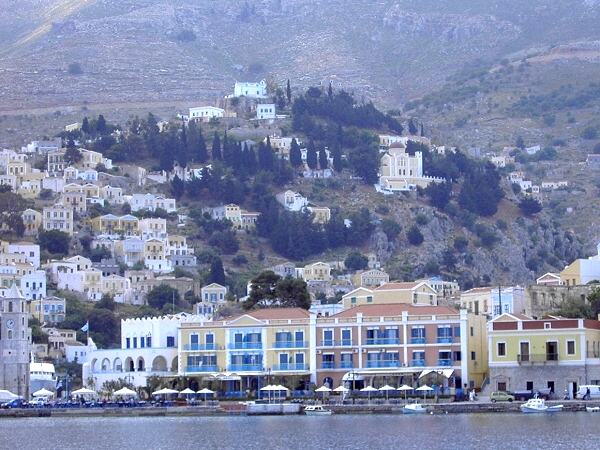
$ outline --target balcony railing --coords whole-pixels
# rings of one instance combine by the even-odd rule
[[[452,359],[439,359],[438,361],[438,365],[441,366],[452,366]]]
[[[335,340],[331,339],[324,339],[321,344],[322,346],[331,347],[335,346],[336,345]]]
[[[413,359],[412,362],[412,366],[419,367],[424,367],[425,365],[425,360],[423,359]]]
[[[232,364],[228,365],[228,371],[240,372],[249,371],[263,371],[263,365],[261,364]]]
[[[398,338],[367,338],[366,341],[365,345],[399,345],[400,343],[400,339]]]
[[[450,336],[451,337],[445,336],[438,336],[437,339],[437,343],[451,343],[453,342],[453,338]]]
[[[367,361],[367,368],[391,368],[400,367],[400,361],[396,360],[370,360],[372,361]]]
[[[340,364],[340,368],[353,368],[353,362],[351,361],[341,361]]]
[[[219,350],[223,348],[214,343],[210,343],[208,344],[185,344],[184,346],[184,350],[189,351],[202,351],[209,350],[207,351],[215,350]]]
[[[308,347],[308,343],[305,341],[275,341],[274,346],[274,348],[304,348]]]
[[[326,339],[321,341],[320,346],[325,347],[343,346],[347,347],[350,346],[355,345],[352,341],[351,339],[334,340],[332,339]]]
[[[262,342],[233,342],[235,343],[230,343],[228,346],[229,349],[260,349],[264,348]]]
[[[334,369],[335,367],[335,362],[333,361],[323,361],[321,364],[321,368],[324,369]]]
[[[517,355],[517,359],[519,364],[536,363],[557,362],[559,359],[559,353],[547,353],[545,354],[521,354]]]
[[[424,337],[412,337],[410,341],[411,344],[425,344],[426,340],[426,338]]]
[[[284,364],[274,365],[272,369],[274,371],[303,371],[308,370],[308,365],[303,363],[286,363],[288,364]]]
[[[217,372],[219,371],[217,366],[215,365],[202,365],[198,366],[186,366],[185,371],[188,372]]]

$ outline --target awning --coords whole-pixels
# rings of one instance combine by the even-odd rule
[[[432,370],[430,369],[426,369],[428,370],[423,370],[419,376],[419,379],[433,373],[439,375],[443,376],[446,378],[450,378],[454,372],[454,369],[436,369]]]
[[[349,372],[345,374],[344,373],[342,380],[343,381],[364,381],[364,377],[361,375],[355,372]]]

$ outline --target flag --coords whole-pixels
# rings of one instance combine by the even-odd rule
[[[89,330],[89,320],[82,328],[81,326],[81,331],[84,332],[88,332]]]

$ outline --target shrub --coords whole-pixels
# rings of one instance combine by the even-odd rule
[[[598,137],[598,133],[596,128],[591,126],[588,126],[582,131],[581,136],[583,139],[592,140],[597,138]]]
[[[535,199],[530,197],[526,197],[519,202],[519,207],[523,214],[530,216],[539,213],[542,209],[542,205]]]
[[[454,240],[453,245],[456,250],[460,252],[464,252],[467,248],[469,243],[468,239],[463,236],[457,236]]]
[[[345,259],[344,263],[347,269],[354,270],[360,270],[364,269],[368,267],[368,258],[364,255],[358,252],[351,252]]]
[[[410,244],[416,246],[418,246],[422,244],[424,240],[424,236],[416,225],[414,225],[408,230],[407,234],[407,238]]]
[[[388,240],[392,241],[396,239],[402,228],[396,221],[389,219],[384,219],[381,224],[382,230],[387,236]]]
[[[417,224],[422,226],[427,225],[429,221],[428,217],[422,214],[418,214],[415,219],[415,220]]]

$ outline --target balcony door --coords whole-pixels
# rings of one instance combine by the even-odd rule
[[[529,342],[520,342],[520,361],[525,362],[529,361]]]
[[[558,343],[556,342],[547,342],[546,345],[546,360],[549,361],[557,361],[558,359]]]

